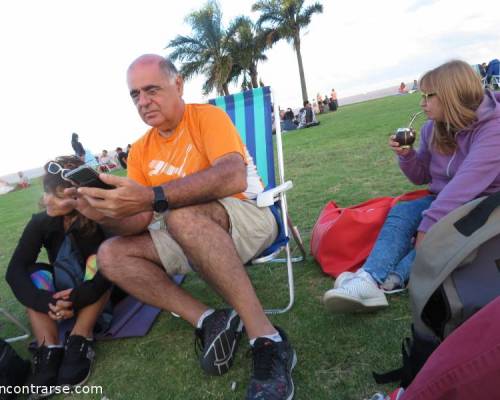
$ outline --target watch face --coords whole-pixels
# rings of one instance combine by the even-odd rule
[[[155,211],[160,213],[164,212],[168,210],[168,202],[165,200],[159,200],[155,201],[153,206],[154,210]]]
[[[162,213],[168,210],[169,205],[162,188],[161,186],[156,186],[158,187],[153,187],[154,194],[153,209],[155,212]]]

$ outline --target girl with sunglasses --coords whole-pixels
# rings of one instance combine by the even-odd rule
[[[35,351],[33,360],[34,368],[28,383],[38,389],[31,393],[30,399],[42,398],[50,395],[41,387],[82,385],[88,377],[94,356],[92,336],[95,326],[109,298],[110,283],[96,270],[95,255],[99,246],[105,240],[105,235],[101,227],[75,210],[74,200],[64,197],[64,190],[72,186],[71,182],[65,178],[66,172],[84,164],[77,156],[58,157],[45,165],[45,174],[43,180],[44,193],[42,201],[45,211],[33,215],[25,228],[8,266],[6,278],[16,298],[25,306],[38,347]],[[80,286],[61,289],[59,280],[54,279],[54,264],[62,261],[62,256],[68,257],[66,243],[72,242],[82,261],[75,269],[81,268]],[[58,322],[68,319],[75,317],[74,327],[66,338],[64,345],[60,344],[58,330]],[[48,263],[37,261],[42,247],[47,251]],[[65,241],[70,237],[70,242]]]
[[[385,294],[403,289],[410,276],[410,269],[415,257],[415,246],[419,246],[428,230],[451,211],[478,197],[500,191],[500,94],[483,89],[480,78],[468,64],[462,61],[450,61],[424,74],[420,81],[421,98],[420,106],[429,119],[421,129],[419,149],[403,148],[391,137],[388,144],[398,157],[400,168],[410,181],[417,185],[427,184],[431,194],[417,200],[399,203],[391,210],[371,252],[361,269],[354,273],[346,272],[339,275],[333,288],[325,293],[324,300],[327,309],[336,312],[371,311],[389,306]]]

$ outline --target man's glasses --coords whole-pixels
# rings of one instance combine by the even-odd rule
[[[71,180],[67,178],[66,179],[66,174],[71,170],[69,169],[63,168],[61,165],[53,161],[50,161],[47,167],[47,172],[54,175],[60,174],[61,178],[69,182],[71,182]]]
[[[422,100],[427,103],[429,99],[437,95],[438,94],[434,92],[428,93],[426,93],[422,92],[421,95]]]

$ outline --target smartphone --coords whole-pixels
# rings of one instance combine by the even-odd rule
[[[92,187],[104,189],[114,189],[115,187],[105,183],[99,179],[99,174],[94,169],[86,165],[82,165],[70,171],[65,174],[65,178],[69,179],[77,185],[77,186]]]

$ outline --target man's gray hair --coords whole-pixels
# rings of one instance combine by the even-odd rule
[[[159,63],[160,68],[165,74],[171,78],[175,78],[179,73],[177,69],[173,63],[169,58],[163,58]]]

